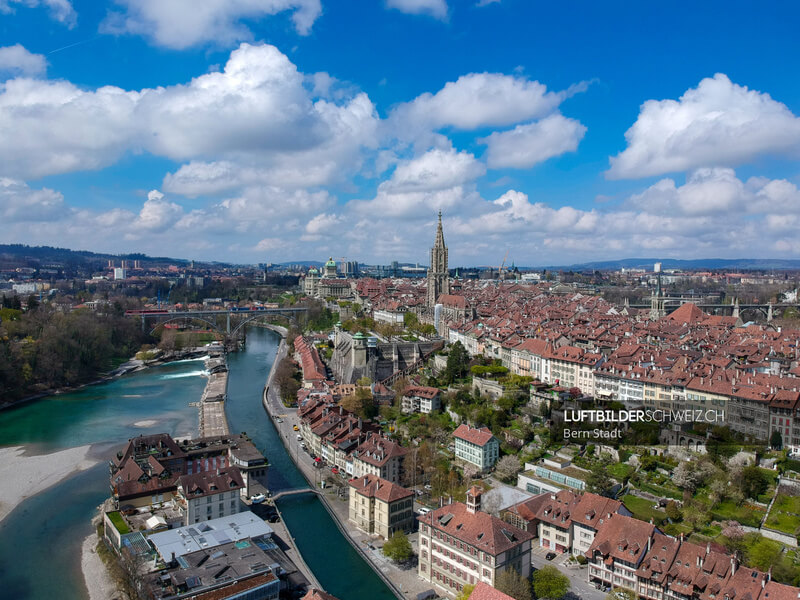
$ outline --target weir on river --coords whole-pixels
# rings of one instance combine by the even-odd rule
[[[107,460],[132,436],[164,432],[181,438],[197,434],[197,403],[206,384],[202,361],[186,361],[143,371],[71,393],[53,396],[0,413],[0,440],[3,445],[24,445],[29,452],[44,453],[90,443],[101,463],[54,486],[22,503],[0,524],[0,587],[5,597],[21,600],[86,600],[87,594],[80,569],[80,546],[91,530],[90,520],[109,493]],[[391,600],[395,596],[343,537],[314,493],[281,497],[279,508],[301,554],[324,588],[342,600]],[[245,431],[270,461],[269,482],[274,494],[308,485],[287,454],[261,403],[261,394],[280,339],[271,331],[252,327],[244,351],[228,355],[229,375],[226,413],[231,432]]]

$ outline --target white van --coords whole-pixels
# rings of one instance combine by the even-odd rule
[[[422,516],[426,515],[431,512],[431,509],[426,507],[422,507],[417,511],[417,515]]]

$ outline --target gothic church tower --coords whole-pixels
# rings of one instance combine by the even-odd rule
[[[444,241],[442,226],[442,215],[440,210],[438,216],[438,225],[436,237],[434,245],[431,249],[430,260],[430,266],[427,273],[427,300],[426,304],[429,310],[433,310],[440,295],[450,293],[450,286],[448,266],[448,251]]]

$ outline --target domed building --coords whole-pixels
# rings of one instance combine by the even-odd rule
[[[335,262],[332,257],[329,257],[328,261],[325,263],[323,272],[322,277],[326,279],[335,278],[338,276],[337,271],[337,267]]]

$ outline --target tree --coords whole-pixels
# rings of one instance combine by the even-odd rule
[[[767,478],[758,466],[753,465],[743,469],[741,479],[741,490],[745,497],[756,499],[767,491],[769,485]]]
[[[601,461],[592,467],[590,474],[586,477],[586,484],[590,492],[601,495],[608,495],[613,487],[614,483],[608,471],[606,463]]]
[[[680,521],[682,517],[680,510],[677,504],[674,500],[671,500],[667,503],[665,511],[668,517],[673,521]]]
[[[778,542],[761,537],[758,541],[750,546],[747,552],[747,560],[748,564],[763,571],[766,571],[779,562],[781,557],[782,547]]]
[[[395,562],[405,562],[411,559],[414,554],[411,544],[405,532],[401,530],[397,530],[383,546],[382,551],[386,557]]]
[[[495,470],[496,473],[502,480],[507,481],[513,478],[521,470],[520,459],[515,455],[508,455],[503,457],[496,463]]]
[[[781,450],[783,445],[782,438],[780,431],[774,430],[770,438],[770,446],[774,449]]]
[[[530,582],[513,568],[506,568],[497,575],[495,582],[495,588],[500,591],[517,600],[532,600]]]
[[[456,600],[468,600],[474,589],[476,585],[468,584],[463,587],[461,592],[456,596]]]
[[[557,600],[564,597],[570,588],[570,583],[568,577],[560,572],[555,566],[546,566],[533,573],[533,587],[536,597],[540,599]]]
[[[451,347],[443,377],[448,384],[466,375],[469,364],[469,356],[466,350],[458,340]]]

